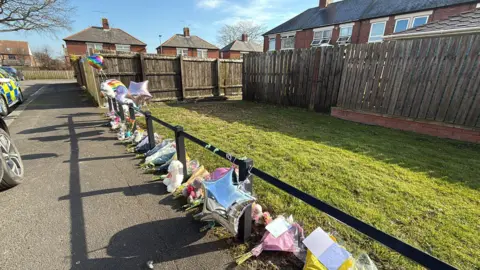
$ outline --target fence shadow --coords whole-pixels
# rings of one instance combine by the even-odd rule
[[[156,264],[169,262],[226,249],[227,247],[225,240],[220,239],[206,243],[195,243],[205,237],[205,233],[199,233],[200,226],[192,221],[191,217],[180,217],[169,219],[150,222],[133,226],[125,229],[112,236],[106,249],[106,253],[111,257],[103,258],[89,259],[78,265],[73,265],[72,269],[147,269],[146,262],[151,260]]]
[[[334,118],[327,115],[290,107],[281,107],[242,101],[230,101],[226,102],[190,104],[168,104],[168,106],[184,108],[206,116],[220,119],[229,123],[238,123],[269,132],[278,132],[290,137],[322,144],[343,149],[370,157],[389,164],[394,164],[416,172],[422,172],[430,176],[454,183],[460,183],[470,188],[480,189],[480,181],[472,168],[467,174],[465,164],[475,165],[470,161],[480,156],[480,145],[439,138],[381,127],[364,125]],[[447,153],[455,153],[455,156],[451,156]],[[184,126],[188,130],[188,124]]]

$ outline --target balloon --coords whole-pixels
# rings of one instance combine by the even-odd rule
[[[88,64],[94,68],[100,70],[102,69],[104,64],[104,60],[102,56],[101,55],[93,54],[89,56],[88,55],[87,60]]]
[[[110,98],[115,98],[115,92],[116,92],[118,88],[123,86],[125,89],[125,85],[120,81],[115,79],[110,79],[101,83],[101,87],[100,88],[102,93],[106,94],[104,95]]]

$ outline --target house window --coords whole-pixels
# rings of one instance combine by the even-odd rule
[[[312,47],[316,47],[321,45],[322,44],[329,44],[331,40],[332,32],[333,27],[328,29],[324,29],[314,30],[314,35],[313,40],[311,44]]]
[[[276,43],[276,38],[269,38],[269,51],[275,51]]]
[[[188,49],[186,48],[179,48],[175,49],[177,50],[177,56],[188,56]]]
[[[197,57],[200,58],[208,58],[208,53],[207,55],[208,50],[204,49],[197,49]],[[188,51],[187,49],[187,53],[188,55]]]
[[[409,18],[405,19],[402,19],[396,20],[394,31],[394,33],[395,33],[407,30],[409,28],[409,24],[410,20]]]
[[[344,26],[340,26],[339,39],[338,37],[337,43],[341,45],[344,44],[350,43],[353,29],[353,25],[348,25]]]
[[[130,45],[117,44],[115,45],[116,47],[116,51],[126,52],[130,52],[131,51],[130,49]]]
[[[404,31],[410,28],[416,27],[427,23],[428,21],[429,16],[434,12],[432,11],[423,11],[425,12],[420,12],[395,16],[395,20],[396,20],[395,24],[394,33]]]
[[[89,54],[91,49],[95,51],[102,50],[103,50],[103,44],[101,43],[86,43],[87,45],[87,54]]]
[[[8,55],[8,59],[11,60],[15,60],[16,59],[15,55]]]
[[[286,34],[282,35],[281,40],[281,49],[284,50],[294,49],[295,41],[295,33],[288,33],[290,34]]]
[[[420,26],[427,23],[428,19],[428,16],[422,16],[420,17],[415,17],[412,24],[412,27],[415,27]]]
[[[386,22],[384,21],[380,22],[376,22],[371,24],[371,26],[369,38],[368,42],[381,42],[383,39],[385,28]]]
[[[240,52],[240,59],[243,59],[245,55],[249,54],[247,53],[249,52]]]

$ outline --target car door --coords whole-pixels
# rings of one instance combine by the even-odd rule
[[[2,83],[2,90],[1,88],[2,94],[6,100],[8,105],[10,105],[15,102],[17,101],[17,96],[18,88],[16,85],[15,81],[10,78],[5,76],[5,75],[0,73],[0,77],[5,79],[9,79],[8,82],[6,82]]]

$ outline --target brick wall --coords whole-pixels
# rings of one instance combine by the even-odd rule
[[[331,109],[331,115],[341,119],[367,124],[380,126],[407,131],[411,131],[422,134],[439,137],[471,142],[478,143],[480,142],[480,129],[468,129],[431,121],[414,121],[401,117],[395,117],[371,113],[348,110],[336,107]]]
[[[220,57],[219,50],[208,50],[207,54],[208,56],[208,58],[218,58]]]
[[[176,56],[177,54],[177,48],[175,47],[167,47],[163,46],[162,49],[162,55],[167,55]],[[207,54],[208,56],[208,58],[219,58],[219,50],[208,50]],[[188,48],[188,56],[193,57],[197,57],[197,49],[192,48]],[[157,49],[157,54],[160,54],[160,48]]]
[[[67,51],[69,55],[83,55],[86,53],[87,49],[86,43],[84,42],[66,41],[66,45]]]
[[[429,18],[429,22],[437,20],[447,19],[450,16],[459,14],[476,8],[476,3],[472,3],[468,4],[465,4],[442,8],[435,9]],[[355,44],[360,43],[368,43],[371,25],[370,23],[370,19],[366,20],[354,22],[351,42]],[[313,28],[296,32],[295,48],[310,48],[310,45],[313,39]],[[389,16],[385,29],[385,35],[389,35],[393,33],[395,25],[395,16]],[[336,44],[339,34],[340,26],[335,24],[332,34],[331,44]],[[280,34],[276,34],[276,50],[281,50],[281,38]],[[269,42],[269,38],[267,35],[264,39],[264,52],[268,51]]]
[[[131,52],[135,52],[146,53],[146,46],[132,45],[131,46]]]
[[[276,47],[275,49],[279,51],[280,49],[281,51],[281,36],[282,35],[278,34],[276,36],[276,44],[275,48]]]
[[[354,25],[352,29],[352,34],[351,41],[353,44],[357,44],[359,42],[359,38],[361,26],[361,24],[358,20],[357,22],[354,22]]]
[[[313,29],[307,29],[309,30],[305,30],[296,32],[295,45],[295,49],[304,48],[310,48],[310,45],[313,39]]]
[[[269,38],[268,36],[264,36],[263,51],[266,52],[269,50]]]
[[[226,52],[223,52],[223,59],[240,59],[240,52],[238,51],[230,51]]]
[[[66,45],[67,51],[70,56],[72,54],[77,55],[83,55],[85,54],[87,50],[87,46],[85,42],[66,41]],[[146,46],[135,45],[131,45],[130,49],[132,53],[133,52],[146,52]],[[103,43],[103,50],[112,50],[112,51],[116,50],[116,48],[115,44],[107,43]]]

